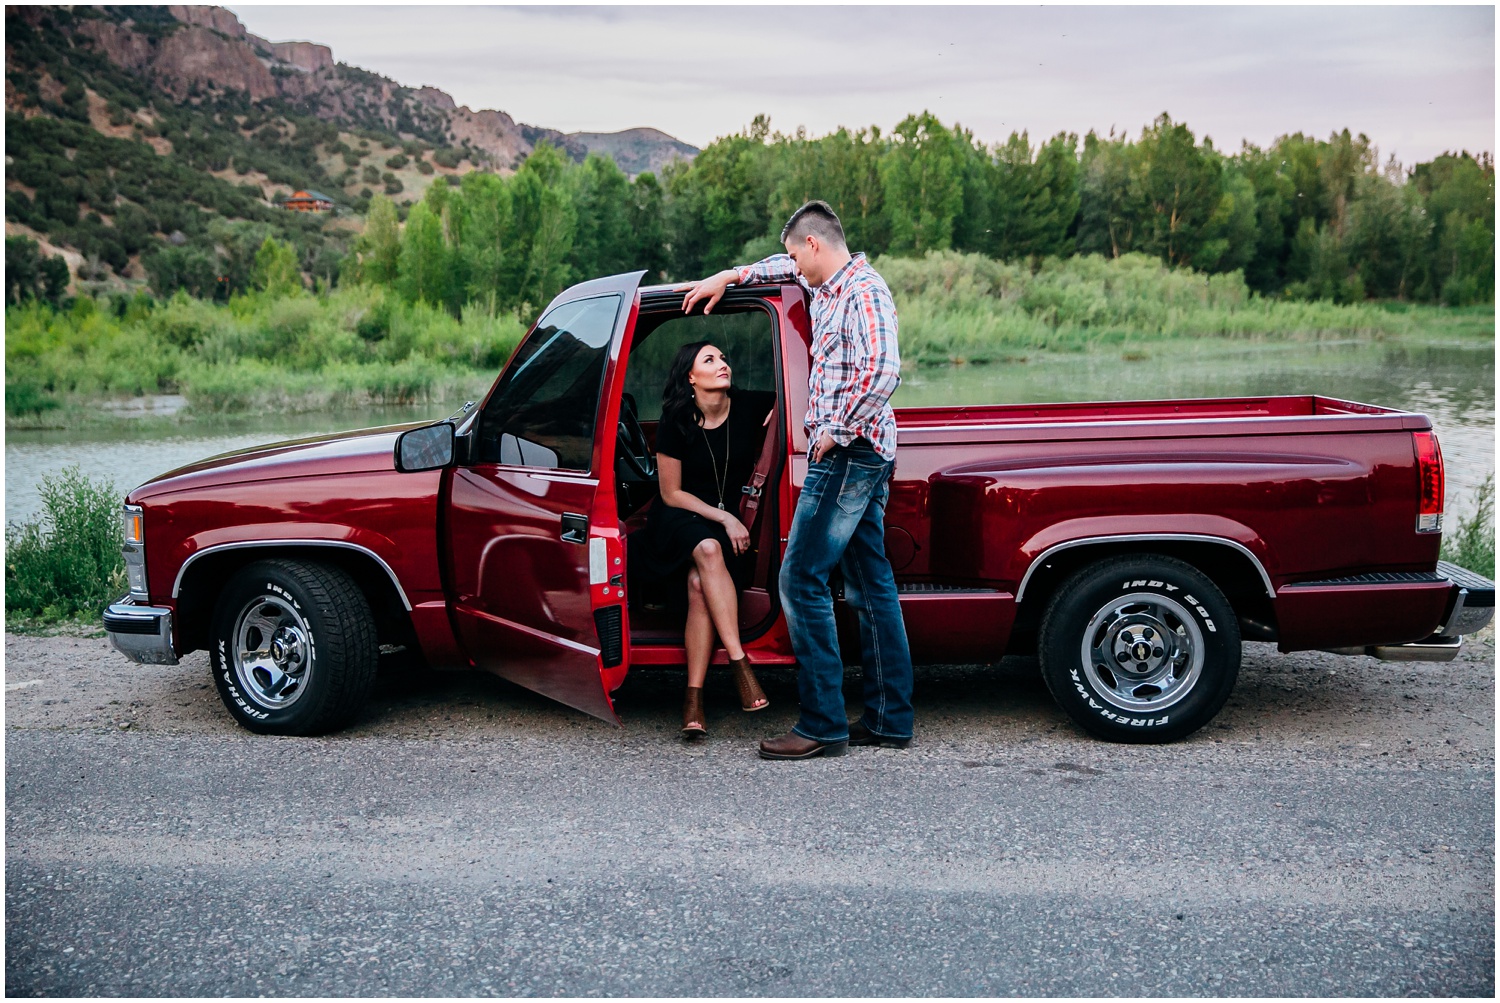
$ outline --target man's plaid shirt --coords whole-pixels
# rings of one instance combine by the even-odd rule
[[[867,262],[864,253],[858,253],[822,285],[814,290],[797,272],[792,258],[781,253],[738,269],[740,284],[796,280],[812,294],[811,318],[813,323],[812,362],[809,377],[810,404],[804,423],[811,444],[827,431],[838,445],[847,446],[860,436],[869,440],[884,459],[894,460],[896,449],[896,422],[888,400],[901,381],[895,305],[887,284]]]

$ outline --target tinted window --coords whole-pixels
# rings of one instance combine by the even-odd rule
[[[625,392],[634,395],[641,420],[657,420],[661,412],[661,396],[671,362],[680,346],[695,341],[709,341],[723,352],[731,368],[733,387],[746,390],[775,391],[773,326],[770,315],[760,307],[730,313],[722,305],[709,315],[672,316],[652,328],[647,317],[640,318],[626,373]]]
[[[584,471],[589,469],[602,379],[621,298],[613,295],[561,304],[543,317],[523,344],[486,407],[479,424],[479,457],[480,461]]]

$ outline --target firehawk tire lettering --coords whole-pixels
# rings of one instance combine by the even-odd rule
[[[235,720],[249,730],[267,734],[300,735],[318,734],[344,727],[358,714],[373,684],[380,650],[369,602],[349,574],[336,566],[277,558],[253,562],[231,578],[217,598],[211,626],[213,675],[223,703]],[[262,687],[264,700],[248,690],[238,673],[243,671],[254,686]],[[238,647],[245,637],[253,638],[254,651]],[[290,696],[294,688],[275,680],[295,681],[298,695]],[[266,633],[273,629],[278,642],[273,648]]]
[[[1080,570],[1056,588],[1042,617],[1039,650],[1044,681],[1063,710],[1079,725],[1099,737],[1121,742],[1168,742],[1188,736],[1212,719],[1224,705],[1237,677],[1240,658],[1239,624],[1228,602],[1214,583],[1187,562],[1159,555],[1139,554],[1112,557]]]

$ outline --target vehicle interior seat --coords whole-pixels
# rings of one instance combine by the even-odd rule
[[[661,411],[661,392],[673,357],[683,344],[706,340],[723,350],[731,365],[735,388],[771,392],[775,391],[775,331],[766,309],[753,305],[736,309],[723,303],[712,315],[686,315],[676,312],[640,318],[628,362],[621,410],[632,409],[642,432],[653,449]],[[671,612],[665,596],[651,595],[651,588],[631,584],[629,613],[632,635],[637,642],[680,643],[684,624],[683,615]],[[622,534],[631,534],[644,526],[652,506],[660,503],[654,468],[649,479],[638,476],[620,461],[616,465]],[[740,598],[741,629],[748,631],[769,620],[773,607],[770,592],[774,589],[775,561],[760,560]],[[752,546],[778,554],[778,519],[773,498],[768,494],[752,532]],[[773,471],[783,458],[774,457]],[[766,431],[767,436],[778,422],[773,421]]]

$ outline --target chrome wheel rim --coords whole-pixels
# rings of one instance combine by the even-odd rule
[[[1196,618],[1182,605],[1168,597],[1154,593],[1132,593],[1110,601],[1093,616],[1084,632],[1080,655],[1084,674],[1100,698],[1118,709],[1133,713],[1155,711],[1181,702],[1196,685],[1201,675],[1204,659],[1204,637]]]
[[[305,691],[313,654],[310,632],[305,620],[295,607],[283,597],[268,594],[259,596],[245,605],[236,619],[233,650],[234,672],[243,689],[260,705],[274,709],[283,709],[295,703]]]

